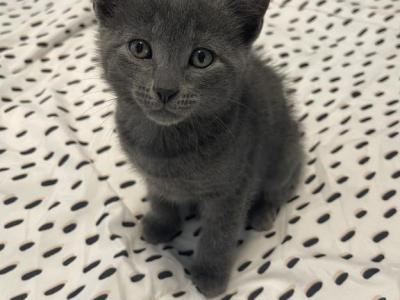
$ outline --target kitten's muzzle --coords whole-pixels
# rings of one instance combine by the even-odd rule
[[[157,87],[154,86],[153,89],[155,93],[157,96],[157,98],[161,103],[166,104],[174,99],[178,95],[179,91],[178,89],[172,89]]]

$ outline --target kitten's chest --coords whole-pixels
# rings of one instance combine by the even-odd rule
[[[175,186],[182,181],[189,182],[196,182],[203,177],[205,170],[214,168],[216,162],[221,160],[221,158],[226,152],[227,144],[224,138],[218,139],[219,136],[207,136],[201,139],[196,136],[191,136],[187,134],[178,138],[175,136],[170,137],[164,136],[153,138],[151,142],[145,143],[140,142],[132,135],[121,132],[120,137],[124,150],[128,155],[133,166],[146,177],[163,180],[161,181],[171,180],[171,185]],[[185,184],[190,186],[193,184]]]
[[[182,202],[192,202],[207,196],[211,192],[218,188],[218,179],[214,174],[217,167],[215,158],[201,156],[197,153],[193,154],[188,153],[184,155],[166,158],[154,157],[149,156],[140,151],[131,151],[131,162],[142,175],[145,179],[148,187],[158,195],[162,195],[171,201]]]
[[[119,130],[121,143],[131,162],[135,169],[141,173],[147,182],[149,187],[172,201],[186,201],[202,197],[211,191],[216,190],[216,174],[221,174],[220,169],[227,165],[233,159],[234,145],[231,141],[231,136],[223,131],[216,131],[209,134],[194,134],[197,133],[183,130],[170,132],[166,131],[163,135],[155,134],[146,136],[148,140],[144,140],[143,131],[134,130],[133,132],[123,128]]]

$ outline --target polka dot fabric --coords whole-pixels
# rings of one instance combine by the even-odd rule
[[[142,180],[134,173],[120,150],[113,123],[115,98],[100,77],[95,57],[95,21],[89,0],[54,1],[48,0],[0,1],[0,299],[42,299],[136,299],[140,300],[203,299],[191,282],[189,272],[181,265],[190,263],[201,228],[197,219],[188,216],[182,233],[171,243],[155,247],[147,244],[140,238],[142,217],[148,208]],[[265,234],[247,230],[238,244],[238,255],[228,292],[217,299],[231,300],[250,299],[338,299],[393,300],[400,299],[398,284],[400,255],[399,247],[400,153],[400,0],[274,0],[271,4],[262,34],[255,47],[267,61],[290,75],[288,92],[295,95],[298,114],[306,132],[307,164],[299,191],[280,212],[274,228]]]

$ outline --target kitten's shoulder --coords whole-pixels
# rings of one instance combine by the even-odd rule
[[[271,59],[262,57],[258,54],[253,51],[250,55],[249,73],[249,77],[254,81],[262,82],[268,86],[272,85],[277,87],[284,88],[288,81],[286,74],[277,66],[273,64]]]
[[[273,65],[270,60],[263,59],[255,53],[252,53],[250,58],[246,76],[247,88],[251,95],[259,99],[263,99],[268,98],[271,103],[276,101],[285,102],[289,101],[287,98],[289,83],[287,76],[276,66]]]

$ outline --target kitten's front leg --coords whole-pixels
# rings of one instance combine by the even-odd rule
[[[180,228],[181,224],[179,209],[177,205],[162,198],[157,196],[150,196],[151,209],[146,215],[143,220],[143,236],[146,241],[152,244],[156,244],[168,242],[177,234]]]
[[[201,208],[202,221],[203,225],[202,234],[197,249],[196,254],[192,268],[192,278],[194,283],[205,296],[211,298],[222,294],[226,289],[234,260],[234,256],[239,235],[245,220],[245,216],[242,201],[238,199],[223,200],[209,199]]]

